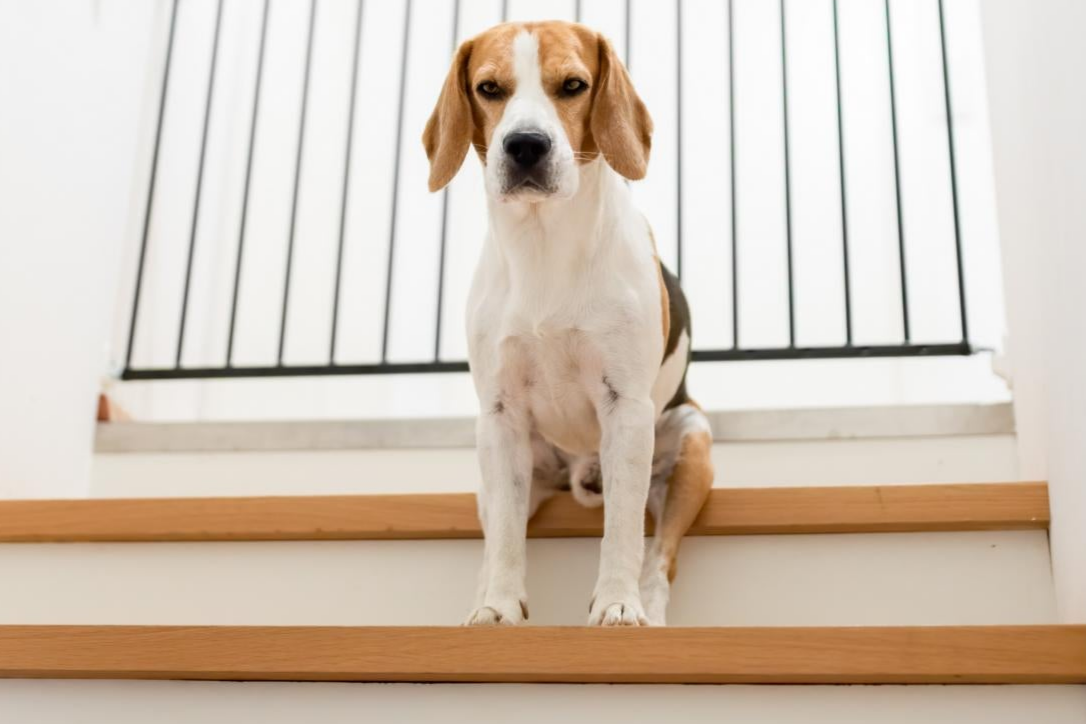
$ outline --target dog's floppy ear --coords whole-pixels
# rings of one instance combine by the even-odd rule
[[[473,121],[467,86],[467,68],[472,48],[472,41],[468,40],[460,46],[454,58],[436,105],[425,127],[422,139],[430,164],[429,191],[438,191],[449,183],[462,165],[470,145],[473,132]]]
[[[646,174],[651,146],[652,121],[644,104],[636,93],[627,71],[608,40],[601,35],[598,37],[599,53],[599,78],[590,119],[590,129],[600,151],[609,165],[617,172],[628,179],[635,180],[643,178]]]

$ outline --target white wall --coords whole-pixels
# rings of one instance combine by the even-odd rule
[[[457,626],[472,609],[483,545],[478,539],[413,541],[331,541],[198,543],[24,544],[0,546],[0,567],[20,585],[7,590],[0,604],[0,625],[188,625]],[[789,626],[1028,625],[1053,623],[1056,618],[1046,535],[1042,530],[931,533],[692,537],[684,541],[668,611],[668,623],[677,626]],[[527,589],[532,625],[582,625],[599,565],[599,538],[529,540]]]
[[[0,301],[0,498],[84,495],[88,487],[96,398],[101,375],[106,368],[122,242],[131,237],[133,180],[143,104],[147,94],[148,55],[157,40],[151,31],[161,6],[124,0],[27,2],[4,0],[0,2]]]
[[[475,451],[469,447],[384,449],[252,451],[199,453],[134,453],[100,454],[95,458],[92,489],[93,497],[137,498],[203,496],[317,495],[472,492],[478,489],[481,481]],[[867,439],[732,441],[715,444],[712,450],[715,472],[715,487],[835,486],[997,482],[1018,480],[1014,435],[948,435],[935,437],[892,436]]]
[[[1086,23],[1086,5],[1077,0],[1047,0],[1027,4],[1010,0],[985,0],[983,14],[1000,228],[1004,253],[1010,351],[1023,476],[1038,478],[1048,475],[1053,510],[1052,539],[1053,563],[1061,613],[1065,621],[1086,622],[1086,393],[1082,372],[1086,369],[1086,285],[1082,284],[1086,265],[1086,100],[1081,77],[1086,68],[1086,50],[1080,34]]]
[[[495,724],[516,721],[522,724],[549,724],[556,721],[590,721],[599,724],[679,720],[693,724],[728,722],[771,722],[775,724],[911,724],[1020,724],[1031,720],[1051,724],[1080,724],[1086,701],[1086,687],[990,686],[818,686],[525,685],[505,684],[482,685],[177,682],[2,681],[0,692],[11,720],[39,724],[144,724],[150,720],[164,724],[233,724],[239,721],[285,724],[316,720],[325,724],[355,724],[361,720],[388,722],[440,721],[449,724]]]

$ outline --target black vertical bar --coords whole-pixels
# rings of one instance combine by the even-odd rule
[[[575,21],[579,23],[582,22],[583,13],[582,0],[575,0]]]
[[[509,0],[502,0],[501,5],[501,22],[503,23],[508,21],[509,9]]]
[[[262,81],[269,8],[269,0],[264,0],[263,6],[255,83],[252,101],[252,111],[250,123],[246,168],[243,189],[243,195],[233,287],[226,357],[226,367],[231,368],[242,263],[250,194],[250,184],[252,175],[255,138]]]
[[[834,53],[836,85],[839,173],[841,208],[842,240],[843,271],[844,277],[844,296],[846,331],[846,346],[852,346],[852,328],[848,224],[847,209],[846,174],[844,142],[842,89],[840,69],[840,45],[838,21],[838,0],[833,0]]]
[[[682,0],[677,0],[676,6],[676,128],[676,275],[681,281],[683,274],[683,169],[682,163],[683,151],[682,113],[683,105],[682,22]]]
[[[442,203],[438,276],[434,352],[433,358],[436,363],[440,359],[442,332],[443,300],[446,258],[450,188],[446,187],[443,193]],[[451,45],[452,53],[456,54],[459,29],[460,0],[454,0],[453,6],[452,31]]]
[[[908,343],[911,337],[909,316],[906,263],[901,193],[899,149],[898,140],[892,35],[892,30],[890,8],[890,0],[884,0],[886,19],[890,103],[894,167],[896,208],[899,252],[900,280],[902,303],[904,342]]]
[[[731,255],[733,343],[733,349],[739,349],[739,302],[738,269],[736,168],[735,96],[734,27],[734,0],[728,0],[728,37],[729,111],[730,177],[731,225]]]
[[[339,310],[346,214],[348,198],[353,142],[353,133],[356,105],[362,23],[364,0],[358,0],[357,7],[350,86],[348,115],[341,204],[338,235],[335,279],[333,297],[333,308],[331,324],[329,363],[335,364],[338,318]]]
[[[411,0],[405,0],[404,23],[402,39],[403,46],[400,66],[401,72],[399,87],[397,130],[394,150],[390,229],[388,251],[383,331],[382,336],[381,362],[387,361],[394,262],[395,242],[397,224],[400,163],[408,53],[410,36]]]
[[[294,246],[295,242],[297,212],[306,123],[315,19],[318,0],[311,0],[307,38],[307,42],[299,125],[298,140],[296,151],[292,200],[289,228],[288,244],[278,347],[277,364],[281,366],[283,358]]]
[[[140,249],[137,265],[137,274],[125,361],[126,370],[131,368],[145,266],[156,181],[164,118],[172,58],[177,16],[178,0],[173,0],[171,11],[166,52],[163,70],[161,89],[150,173]]]
[[[779,0],[782,73],[782,111],[784,166],[784,184],[788,289],[789,346],[795,347],[794,287],[793,250],[792,231],[789,121],[786,17],[785,0]]]
[[[197,172],[196,184],[183,290],[181,311],[175,361],[175,366],[180,368],[186,326],[192,269],[202,193],[202,184],[205,166],[207,143],[213,96],[219,46],[223,1],[218,0],[217,4],[212,46],[212,51],[208,79],[200,149]]]
[[[960,312],[960,318],[962,341],[968,343],[969,338],[967,318],[966,296],[963,263],[957,183],[955,142],[952,111],[951,95],[946,44],[946,37],[943,0],[938,1],[945,106],[948,143],[950,179],[953,208],[953,214]]]

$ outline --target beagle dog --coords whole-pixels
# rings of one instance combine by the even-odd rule
[[[555,491],[567,489],[584,506],[605,506],[598,577],[589,608],[588,625],[662,625],[680,541],[701,508],[713,483],[708,419],[687,394],[684,381],[691,351],[689,312],[677,279],[660,263],[648,222],[634,207],[625,180],[646,176],[653,122],[608,39],[582,25],[555,21],[499,25],[460,45],[422,138],[430,163],[429,188],[435,192],[450,183],[472,145],[483,164],[490,226],[469,294],[467,320],[470,366],[480,405],[476,442],[483,482],[477,503],[486,543],[477,603],[466,624],[516,624],[528,619],[526,584],[526,525],[533,514]],[[645,546],[645,509],[655,521],[654,538]]]

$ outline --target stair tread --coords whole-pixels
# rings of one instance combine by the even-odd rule
[[[1086,683],[1086,626],[1046,626],[679,628],[498,627],[494,628],[408,627],[0,626],[0,678],[69,678],[446,682],[920,684],[1041,684]]]
[[[0,501],[0,542],[80,542],[441,539],[481,537],[474,493],[446,494],[52,500]],[[694,535],[729,535],[1020,530],[1049,528],[1048,484],[1042,482],[915,485],[714,489],[689,534]],[[602,534],[602,509],[585,509],[566,492],[546,503],[529,525],[530,537],[590,537]]]

